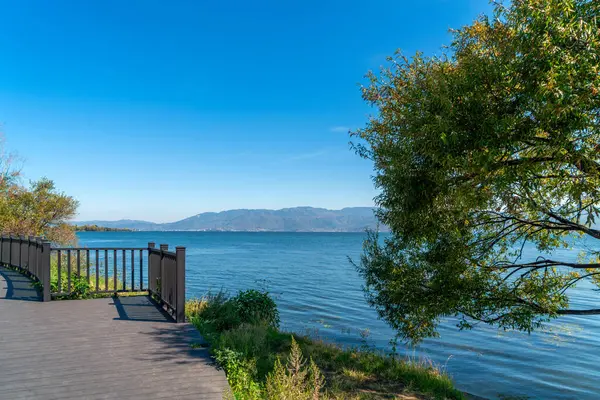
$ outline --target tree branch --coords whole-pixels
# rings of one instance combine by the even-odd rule
[[[571,268],[576,269],[596,269],[600,268],[600,263],[581,264],[575,263],[561,262],[563,261],[548,260],[544,259],[539,261],[529,263],[517,264],[502,264],[489,268],[494,269],[501,269],[524,268],[542,268],[558,266],[562,266]]]
[[[562,315],[600,315],[600,309],[577,310],[568,309],[564,310],[557,310],[557,314]]]

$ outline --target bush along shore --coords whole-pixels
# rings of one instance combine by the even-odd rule
[[[416,362],[382,354],[368,348],[348,349],[305,336],[279,330],[279,314],[274,299],[266,292],[247,289],[230,298],[224,293],[210,294],[201,299],[189,300],[186,305],[186,313],[189,321],[194,324],[209,344],[212,356],[225,371],[233,393],[231,397],[240,400],[263,399],[282,400],[354,399],[464,399],[463,394],[454,387],[450,378],[429,362]]]

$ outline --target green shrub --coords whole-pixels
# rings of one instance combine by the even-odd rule
[[[245,291],[230,299],[222,292],[186,303],[186,315],[211,345],[211,351],[216,360],[225,369],[234,397],[238,399],[304,400],[313,399],[349,400],[394,398],[395,395],[414,394],[416,398],[454,399],[460,400],[464,398],[461,392],[455,389],[449,377],[433,365],[395,358],[378,353],[371,349],[343,349],[338,346],[302,336],[283,332],[278,329],[279,319],[274,302],[266,292]],[[308,362],[303,358],[303,354],[308,358]]]
[[[279,327],[279,313],[275,302],[266,291],[249,290],[239,292],[234,298],[228,298],[227,294],[221,291],[216,294],[209,294],[202,299],[196,299],[186,304],[186,314],[189,319],[200,318],[205,322],[211,324],[216,332],[223,332],[230,329],[234,329],[243,324],[256,324],[261,325],[265,324],[274,327]]]
[[[215,295],[210,294],[206,296],[206,306],[197,311],[200,313],[196,316],[200,317],[205,322],[211,325],[216,332],[221,332],[238,327],[242,322],[239,316],[236,304],[230,300],[224,292],[220,292]]]
[[[245,359],[242,354],[227,348],[217,349],[214,352],[216,361],[222,366],[227,374],[228,381],[236,399],[243,400],[257,400],[261,399],[262,390],[261,386],[256,380],[256,370],[254,360],[250,359]]]
[[[221,333],[215,343],[215,348],[229,348],[241,354],[247,359],[254,359],[255,361],[258,376],[264,377],[273,369],[276,353],[272,350],[275,348],[276,334],[275,328],[263,324],[259,325],[243,324],[238,327]]]
[[[269,294],[268,292],[253,290],[247,290],[245,291],[240,291],[237,296],[231,299],[236,305],[239,318],[242,323],[265,323],[268,325],[275,327],[279,327],[280,320],[278,310],[275,302]]]
[[[243,324],[238,327],[224,332],[220,335],[217,344],[218,348],[230,348],[238,352],[242,353],[245,358],[256,358],[263,354],[267,350],[269,349],[267,327],[263,325],[257,325]]]
[[[71,293],[62,297],[65,299],[84,299],[92,297],[92,286],[87,282],[87,278],[76,273],[71,273],[71,285],[69,289],[69,283],[66,271],[65,270],[61,278],[60,287],[62,293]],[[57,270],[51,270],[51,280],[50,285],[52,293],[59,293],[58,275]]]

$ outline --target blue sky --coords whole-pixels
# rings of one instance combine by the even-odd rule
[[[118,0],[90,1],[0,1],[0,131],[6,136],[8,147],[20,154],[26,179],[52,178],[60,189],[81,201],[78,219],[142,219],[162,222],[176,220],[202,212],[239,208],[278,208],[306,205],[333,208],[371,205],[376,193],[371,182],[372,166],[349,150],[347,130],[362,126],[373,111],[361,100],[359,87],[367,71],[378,69],[398,47],[408,54],[420,50],[431,56],[451,40],[447,29],[470,23],[478,14],[491,10],[486,0],[352,1],[190,1]]]

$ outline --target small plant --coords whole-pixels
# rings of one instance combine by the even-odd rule
[[[62,277],[59,289],[58,278],[52,277],[50,285],[51,285],[51,293],[65,293],[65,296],[62,296],[63,299],[86,299],[92,297],[92,289],[86,278],[81,276],[76,273],[72,273],[70,287],[69,284],[68,278]]]
[[[202,313],[209,303],[208,303],[207,299],[203,298],[199,299],[195,298],[187,301],[185,305],[186,318],[189,320],[193,317],[198,315]]]
[[[159,293],[161,293],[161,281],[160,277],[157,277],[156,280],[156,292],[153,292],[151,296],[153,300],[157,302],[157,303],[161,303],[161,299]]]
[[[242,354],[227,348],[215,350],[215,358],[219,364],[223,367],[227,374],[228,380],[236,399],[245,400],[260,400],[262,391],[260,384],[256,382],[256,370],[254,360],[248,360],[243,358]]]
[[[285,367],[283,366],[279,357],[276,359],[273,372],[267,376],[266,389],[267,399],[274,400],[316,400],[320,399],[322,390],[325,383],[325,379],[315,362],[311,357],[307,368],[306,362],[298,345],[293,336],[291,337],[291,350]]]
[[[367,328],[366,328],[359,331],[359,334],[361,338],[361,349],[365,350],[369,350],[370,348],[368,341],[368,339],[370,335],[370,330]]]
[[[92,289],[86,278],[81,276],[77,274],[73,274],[72,279],[71,297],[75,299],[79,299],[90,298]]]

